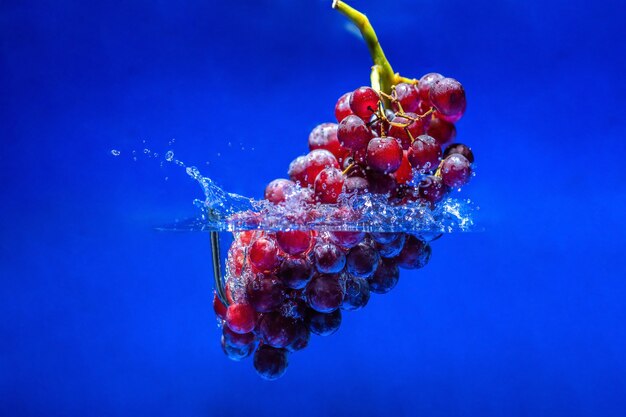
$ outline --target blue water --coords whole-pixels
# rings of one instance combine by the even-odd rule
[[[479,173],[463,193],[479,203],[482,232],[449,235],[433,243],[432,261],[423,271],[403,271],[398,286],[388,295],[374,297],[366,309],[346,315],[340,331],[329,338],[315,338],[308,349],[293,356],[285,378],[272,383],[257,378],[249,362],[231,363],[223,355],[211,306],[212,289],[209,243],[206,233],[157,233],[155,227],[194,215],[193,199],[203,197],[200,188],[176,165],[112,156],[110,150],[174,150],[178,158],[197,166],[231,192],[259,198],[267,181],[284,175],[290,160],[306,150],[307,133],[319,122],[332,120],[334,101],[345,91],[367,83],[370,61],[364,48],[325,1],[147,2],[6,1],[0,5],[0,278],[0,414],[8,416],[345,416],[622,416],[626,414],[626,256],[626,170],[623,163],[626,122],[623,5],[618,1],[469,2],[455,1],[354,1],[354,5],[368,12],[395,70],[412,77],[435,70],[462,80],[468,94],[468,112],[458,126],[460,140],[473,146]]]

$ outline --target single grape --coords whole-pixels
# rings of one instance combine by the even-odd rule
[[[279,268],[278,276],[287,287],[294,289],[301,289],[305,287],[312,277],[313,273],[313,268],[310,262],[304,259],[296,258],[284,258]]]
[[[414,168],[422,172],[427,172],[435,170],[438,166],[441,155],[441,148],[437,142],[431,137],[427,135],[421,135],[414,141],[408,151],[408,159],[412,166]]]
[[[288,193],[295,187],[295,183],[293,181],[286,179],[275,179],[268,184],[265,190],[265,199],[275,204],[277,204],[285,201],[286,197],[286,193]]]
[[[340,283],[337,275],[320,275],[314,277],[307,286],[304,293],[308,304],[313,309],[319,312],[326,313],[334,311],[341,305],[344,295],[344,291]]]
[[[429,95],[431,103],[441,113],[445,115],[461,115],[465,112],[466,106],[466,99],[464,90],[461,84],[456,80],[452,78],[443,78],[434,83],[431,87]]]
[[[395,172],[399,167],[402,161],[402,149],[399,142],[395,138],[389,137],[383,138],[375,138],[370,141],[367,147],[367,154],[366,158],[368,166],[373,170],[384,173],[388,173]]]
[[[313,251],[316,269],[321,273],[338,273],[344,268],[346,261],[345,253],[336,245],[331,243],[320,243],[315,246]]]
[[[474,157],[473,153],[469,147],[463,144],[459,143],[454,143],[456,144],[451,144],[446,147],[443,154],[443,158],[447,158],[449,156],[453,154],[460,154],[464,156],[470,163],[470,164],[474,163]]]
[[[377,92],[370,87],[360,87],[353,92],[350,101],[350,107],[353,113],[364,120],[368,120],[372,114],[377,111],[380,102],[380,98]]]
[[[309,231],[297,230],[291,230],[289,231],[280,231],[276,233],[276,240],[280,249],[291,255],[298,255],[304,253],[309,249],[311,242],[311,234]]]
[[[429,261],[432,251],[431,247],[425,242],[412,235],[408,235],[403,248],[399,255],[395,259],[398,266],[407,269],[418,269],[424,267]]]
[[[363,242],[350,250],[346,257],[346,262],[347,270],[351,275],[362,278],[366,278],[372,275],[377,268],[380,258],[378,253],[373,246],[367,243]]]
[[[434,204],[442,200],[448,192],[449,188],[445,185],[440,177],[430,175],[423,178],[418,185],[418,189],[419,197],[423,200],[428,202]]]
[[[310,331],[307,325],[302,321],[298,321],[295,325],[296,331],[296,335],[293,341],[286,347],[290,352],[294,352],[303,349],[307,347],[310,339]]]
[[[379,266],[373,276],[368,279],[369,287],[370,291],[379,294],[385,294],[395,287],[399,278],[399,271],[398,266],[394,260],[382,258]]]
[[[419,101],[419,93],[417,87],[414,85],[406,83],[400,83],[395,86],[395,88],[393,96],[395,97],[397,101],[392,102],[392,109],[395,111],[399,111],[401,107],[404,112],[413,112],[418,109]]]
[[[338,309],[330,313],[323,313],[311,310],[309,318],[308,325],[311,333],[322,336],[328,336],[333,334],[339,329],[342,319],[342,315],[341,310]]]
[[[344,184],[343,192],[346,194],[350,194],[355,193],[360,195],[366,193],[368,189],[368,182],[365,178],[357,177],[350,177],[345,179]]]
[[[373,136],[372,132],[363,120],[354,115],[349,115],[340,122],[337,132],[338,140],[343,147],[351,151],[365,150]]]
[[[246,288],[249,302],[256,311],[261,313],[274,311],[283,304],[285,288],[282,283],[276,276],[257,275],[252,279],[248,281]]]
[[[388,131],[388,135],[399,140],[403,149],[407,150],[415,138],[425,133],[425,125],[423,119],[414,113],[407,113],[406,116],[397,116],[393,121]]]
[[[408,158],[408,151],[404,150],[401,163],[399,167],[392,175],[395,180],[397,184],[404,184],[411,181],[413,178],[413,170]]]
[[[448,122],[438,117],[433,117],[430,121],[427,130],[427,134],[435,139],[439,145],[443,145],[447,143],[452,142],[456,136],[456,129],[454,124]]]
[[[240,304],[232,304],[228,306],[226,316],[226,324],[233,332],[241,334],[250,332],[254,329],[256,322],[256,313],[253,307],[248,304],[238,303]]]
[[[466,157],[460,154],[452,154],[443,160],[441,167],[441,177],[444,183],[445,184],[450,187],[460,187],[469,181],[471,173],[470,163]]]
[[[334,232],[330,232],[329,235],[331,241],[345,249],[349,249],[357,245],[362,242],[365,237],[365,233],[356,231],[336,231]]]
[[[251,244],[248,253],[248,258],[250,263],[256,270],[261,272],[274,270],[273,269],[277,266],[279,261],[278,254],[278,248],[274,240],[268,237],[260,237]]]
[[[342,191],[345,179],[345,177],[339,169],[333,167],[329,167],[324,169],[320,172],[315,180],[314,187],[315,194],[317,201],[318,201],[324,204],[332,204],[336,203]]]
[[[240,334],[233,331],[227,326],[223,326],[222,330],[226,343],[227,343],[233,346],[245,346],[256,342],[257,340],[255,334],[252,332]]]
[[[253,363],[255,369],[261,377],[267,380],[274,380],[280,378],[286,371],[288,364],[287,350],[274,348],[267,345],[263,345],[258,348],[254,354]]]
[[[296,337],[296,321],[286,317],[277,312],[264,314],[259,323],[259,334],[265,344],[277,348],[284,348],[293,342]]]
[[[353,114],[353,113],[350,107],[350,102],[352,94],[353,93],[349,92],[342,95],[337,102],[335,108],[335,115],[337,122],[340,122],[346,117]]]
[[[338,125],[335,123],[324,123],[315,127],[310,133],[308,141],[310,150],[323,149],[332,153],[338,161],[342,161],[349,155],[349,151],[342,147],[337,137],[337,133]]]
[[[221,302],[216,293],[214,293],[213,302],[213,306],[216,316],[223,320],[227,319],[226,318],[226,315],[227,307]]]
[[[345,282],[345,295],[341,307],[344,310],[350,311],[359,309],[365,306],[368,302],[370,298],[370,291],[368,281],[365,279],[347,275]]]
[[[299,183],[303,187],[312,186],[317,176],[324,168],[328,167],[339,168],[339,163],[333,154],[326,150],[322,149],[315,149],[305,156],[297,158],[290,164],[288,174],[292,180]]]
[[[256,343],[253,343],[246,345],[241,346],[229,344],[223,335],[221,338],[221,345],[222,349],[229,359],[236,361],[240,361],[246,357],[250,356],[256,346]]]
[[[417,86],[419,94],[420,99],[424,102],[430,103],[430,90],[433,85],[438,81],[444,78],[442,74],[436,73],[428,73],[422,77],[419,81]]]
[[[405,241],[405,234],[401,233],[396,235],[395,239],[389,242],[385,243],[377,243],[375,247],[378,251],[380,256],[384,258],[392,258],[398,255],[401,251],[404,245]]]

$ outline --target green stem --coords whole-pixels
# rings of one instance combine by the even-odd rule
[[[371,75],[372,87],[387,94],[391,94],[392,86],[397,83],[396,78],[397,78],[381,47],[375,32],[367,17],[363,14],[340,0],[334,0],[332,6],[348,18],[359,30],[367,45],[374,64]]]

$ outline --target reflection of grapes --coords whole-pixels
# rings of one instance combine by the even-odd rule
[[[400,269],[420,269],[430,261],[432,249],[423,236],[439,236],[436,230],[419,236],[401,232],[382,233],[387,224],[371,232],[303,227],[319,220],[357,224],[360,213],[346,202],[368,200],[373,196],[394,205],[415,205],[424,210],[435,209],[451,190],[466,184],[472,176],[473,153],[466,145],[451,143],[456,137],[455,123],[463,116],[466,106],[465,92],[460,82],[437,73],[426,74],[418,82],[393,73],[385,88],[361,87],[340,97],[334,108],[336,123],[324,123],[313,128],[308,137],[308,154],[293,159],[288,169],[288,179],[275,179],[266,186],[264,196],[267,204],[280,209],[287,221],[296,220],[297,227],[275,231],[254,230],[237,232],[228,253],[225,295],[227,306],[215,295],[213,308],[222,326],[221,346],[228,357],[238,361],[252,355],[255,369],[265,379],[276,379],[284,374],[288,365],[288,355],[308,346],[312,334],[326,336],[335,333],[341,325],[343,312],[361,309],[368,304],[371,294],[384,294],[392,290],[399,281]]]

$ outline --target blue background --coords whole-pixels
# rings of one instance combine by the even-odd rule
[[[0,414],[9,416],[164,415],[199,416],[559,416],[622,416],[626,414],[626,258],[625,185],[626,71],[623,4],[616,0],[584,1],[354,1],[372,20],[394,69],[412,77],[435,70],[462,80],[468,94],[468,112],[458,126],[460,140],[474,147],[479,174],[465,192],[480,204],[483,232],[448,236],[434,243],[432,261],[423,271],[403,272],[397,289],[385,296],[374,296],[365,310],[345,315],[341,331],[328,338],[315,338],[306,351],[293,355],[287,375],[273,384],[257,378],[249,361],[232,363],[223,355],[211,306],[212,292],[208,237],[201,233],[156,233],[154,227],[194,214],[191,201],[202,193],[181,168],[142,157],[133,163],[131,150],[174,151],[177,158],[199,167],[228,190],[259,198],[267,181],[285,175],[289,161],[306,150],[307,133],[318,123],[332,120],[335,101],[344,92],[368,83],[369,59],[364,45],[345,28],[345,20],[324,1],[118,1],[104,2],[4,0],[0,16]]]

